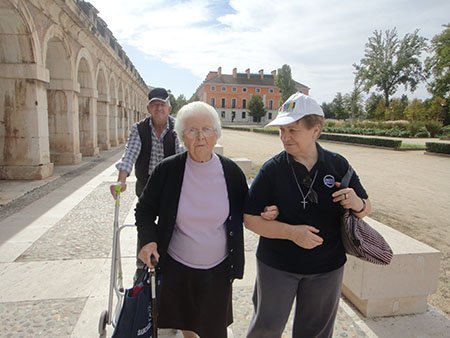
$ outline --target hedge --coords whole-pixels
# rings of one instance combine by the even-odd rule
[[[450,143],[446,143],[430,142],[426,142],[426,151],[429,152],[446,154],[450,154]]]
[[[322,133],[319,139],[334,141],[350,143],[357,144],[372,145],[370,146],[384,147],[396,149],[400,148],[402,144],[402,140],[394,140],[390,139],[374,138],[345,135],[346,134],[332,134]],[[278,135],[279,133],[278,129],[262,128],[255,128],[251,131],[255,132],[269,134],[273,134]]]
[[[361,137],[355,136],[346,135],[338,134],[332,134],[322,133],[319,139],[334,141],[349,143],[360,144],[389,148],[398,149],[401,147],[402,142],[401,140],[397,140],[378,138]]]

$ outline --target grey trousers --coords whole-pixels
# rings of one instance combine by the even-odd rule
[[[257,274],[253,297],[254,314],[247,333],[247,338],[281,338],[295,298],[296,302],[292,338],[331,338],[333,333],[335,319],[340,298],[344,267],[327,273],[307,275],[297,274],[287,272],[272,268],[257,260]]]

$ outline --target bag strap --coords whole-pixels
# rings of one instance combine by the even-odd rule
[[[352,176],[354,172],[354,171],[350,164],[349,165],[348,169],[346,173],[342,179],[340,188],[346,188],[348,187]]]

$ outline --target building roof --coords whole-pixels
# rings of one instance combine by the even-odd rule
[[[210,72],[207,77],[203,84],[214,84],[219,85],[223,84],[227,85],[258,86],[276,86],[274,82],[274,76],[270,74],[263,74],[261,79],[261,74],[257,74],[237,73],[235,78],[233,75],[222,74],[219,76],[217,72]],[[296,87],[309,88],[305,85],[295,81]]]

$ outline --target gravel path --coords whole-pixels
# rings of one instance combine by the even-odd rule
[[[450,315],[450,210],[449,206],[450,188],[450,158],[441,156],[425,155],[423,151],[398,151],[320,141],[321,145],[326,149],[339,153],[347,158],[358,173],[371,199],[374,209],[371,217],[437,249],[442,252],[440,280],[437,293],[429,298],[430,303]],[[224,148],[224,155],[230,157],[246,157],[252,160],[255,173],[264,162],[272,156],[283,150],[281,142],[277,136],[235,130],[223,129],[221,138],[219,142]]]

